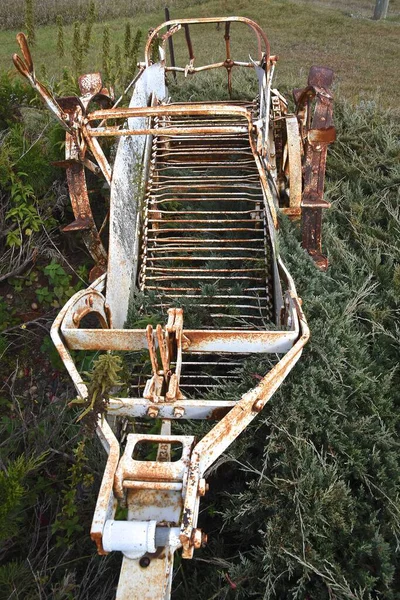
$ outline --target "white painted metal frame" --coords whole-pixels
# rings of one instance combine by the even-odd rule
[[[207,490],[205,479],[207,470],[259,413],[299,359],[309,336],[309,331],[293,281],[282,262],[273,243],[272,252],[276,321],[280,322],[283,308],[286,328],[279,331],[253,331],[183,329],[184,350],[190,352],[243,354],[248,353],[278,353],[281,358],[259,383],[240,398],[224,401],[180,399],[158,402],[143,397],[111,398],[108,409],[110,417],[144,418],[155,415],[163,422],[161,436],[130,434],[122,457],[119,442],[106,419],[98,419],[97,433],[108,455],[90,532],[100,554],[120,550],[124,556],[116,599],[166,600],[170,599],[174,551],[182,547],[182,558],[191,558],[194,550],[205,542],[205,536],[197,527],[200,500]],[[146,329],[123,329],[138,270],[139,208],[142,181],[149,176],[149,163],[153,134],[158,132],[149,121],[151,115],[177,112],[176,108],[156,107],[157,102],[166,98],[165,64],[146,66],[137,82],[129,109],[118,109],[127,119],[128,127],[114,132],[121,137],[112,173],[107,162],[103,167],[107,179],[111,181],[110,249],[107,275],[102,276],[86,289],[74,295],[61,310],[52,327],[51,336],[81,398],[87,398],[88,391],[71,357],[70,350],[135,351],[149,349]],[[249,135],[257,131],[257,152],[254,156],[262,186],[268,230],[274,242],[277,209],[272,186],[265,168],[268,146],[269,108],[273,67],[262,73],[255,62],[260,82],[261,110],[259,122],[248,122]],[[213,419],[217,413],[225,415],[197,444],[192,436],[171,436],[171,423],[176,419]],[[88,146],[99,148],[97,138],[107,133],[106,128],[89,128],[89,121],[107,116],[104,110],[88,116],[86,135]],[[133,458],[135,447],[142,442],[158,444],[157,461],[144,461]],[[82,318],[89,313],[97,315],[102,329],[79,329]],[[128,521],[114,520],[118,502],[128,508]],[[182,457],[175,462],[171,457],[172,443],[182,444]],[[295,138],[294,122],[288,123],[290,141]],[[219,110],[228,114],[235,107],[225,106]],[[243,133],[247,127],[225,128]],[[237,112],[249,117],[244,108],[236,107]],[[190,129],[170,129],[176,135]],[[295,139],[288,153],[297,152]],[[195,113],[202,109],[193,107],[188,112]],[[282,296],[281,281],[286,291]]]

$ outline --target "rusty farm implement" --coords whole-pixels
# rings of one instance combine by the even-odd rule
[[[332,122],[331,70],[312,66],[307,87],[294,92],[296,112],[290,114],[286,100],[272,85],[277,56],[271,56],[268,38],[257,24],[243,17],[170,20],[150,32],[128,107],[120,107],[104,87],[99,72],[79,77],[80,97],[55,98],[37,79],[24,34],[17,35],[23,58],[14,55],[15,66],[38,92],[66,131],[64,166],[75,220],[64,230],[80,232],[95,262],[89,287],[75,294],[61,310],[52,327],[51,336],[83,402],[88,399],[88,389],[77,369],[70,351],[91,350],[145,354],[152,372],[133,371],[129,397],[109,397],[105,414],[97,414],[97,434],[108,455],[90,532],[100,554],[116,551],[124,553],[116,598],[170,599],[174,553],[179,549],[186,560],[206,541],[206,534],[198,528],[199,504],[207,489],[207,470],[260,412],[299,359],[310,334],[293,281],[275,247],[279,211],[301,221],[303,246],[321,269],[328,265],[321,251],[321,214],[327,203],[323,198],[326,151],[335,134]],[[180,73],[189,78],[211,69],[226,69],[229,93],[232,89],[232,73],[240,68],[253,73],[259,89],[256,100],[174,103],[167,98],[166,75]],[[217,390],[237,378],[237,366],[258,353],[268,353],[278,359],[257,385],[239,397],[218,398]],[[218,63],[196,66],[190,30],[198,25],[213,24],[224,33],[226,56]],[[103,178],[110,189],[110,210],[102,227],[96,226],[86,182],[87,169]],[[233,58],[230,44],[231,30],[240,26],[253,32],[258,56],[239,62]],[[138,300],[154,307],[154,313],[165,315],[164,323],[131,328],[127,322],[131,305]],[[174,432],[175,421],[209,419],[209,430],[202,439]],[[188,47],[188,63],[175,65],[172,37],[181,35]],[[135,432],[118,439],[117,419],[136,420]],[[158,433],[146,433],[145,423],[159,421]],[[141,450],[146,443],[156,449],[151,459]],[[115,518],[118,504],[126,509],[125,519]],[[107,152],[113,139],[115,154]],[[160,59],[154,59],[155,45]],[[107,231],[108,244],[102,241]]]

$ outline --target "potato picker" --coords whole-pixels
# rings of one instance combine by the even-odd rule
[[[31,83],[65,130],[65,159],[57,164],[65,168],[74,220],[64,231],[79,231],[94,261],[89,287],[75,294],[63,307],[52,326],[51,337],[83,403],[88,402],[88,391],[70,351],[98,351],[108,355],[128,353],[146,356],[150,371],[132,368],[128,397],[109,396],[105,412],[95,412],[96,432],[108,456],[92,522],[91,534],[100,554],[118,551],[124,554],[116,599],[167,600],[171,595],[174,553],[179,550],[186,560],[208,540],[198,525],[199,505],[208,488],[206,480],[209,469],[260,412],[299,359],[310,334],[293,281],[279,255],[276,240],[279,211],[301,222],[303,246],[321,270],[328,266],[321,252],[321,215],[328,204],[323,198],[327,146],[336,138],[332,120],[331,69],[312,66],[306,88],[294,91],[295,113],[289,112],[287,100],[272,86],[277,57],[270,54],[268,38],[256,23],[244,17],[169,20],[149,32],[143,61],[129,88],[129,105],[122,108],[103,85],[99,72],[79,77],[80,96],[57,98],[37,79],[25,35],[16,36],[23,56],[13,55],[16,68]],[[232,91],[232,74],[242,70],[252,73],[259,92],[255,100],[174,103],[168,98],[167,77],[196,77],[201,71],[226,70],[229,97]],[[236,399],[216,392],[237,378],[238,366],[260,352],[271,356],[273,366],[255,386]],[[197,65],[191,34],[208,24],[223,40],[224,56],[212,64]],[[103,179],[110,192],[109,209],[101,226],[90,198],[86,178],[88,170]],[[231,33],[241,28],[254,34],[255,55],[246,61],[235,60],[231,44]],[[130,307],[140,299],[137,313],[146,319],[145,305],[153,307],[161,322],[129,326]],[[189,58],[180,66],[176,66],[173,42],[180,36]],[[208,420],[208,432],[199,440],[188,433],[194,420]],[[121,435],[120,423],[135,423],[132,433]],[[142,450],[153,447],[153,455]]]

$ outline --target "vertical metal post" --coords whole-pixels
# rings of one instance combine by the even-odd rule
[[[175,68],[175,60],[174,49],[172,37],[171,35],[168,39],[168,45],[169,49],[171,66]],[[168,7],[165,7],[165,17],[166,21],[170,21],[170,13]],[[177,72],[173,71],[173,76],[176,83],[177,78],[176,73]],[[167,26],[167,30],[169,31],[171,26]]]
[[[374,10],[373,19],[376,20],[385,19],[387,16],[388,8],[389,4],[389,0],[376,0],[376,2]]]
[[[194,60],[194,55],[193,48],[190,35],[189,26],[188,24],[184,24],[185,36],[189,53],[190,62]]]

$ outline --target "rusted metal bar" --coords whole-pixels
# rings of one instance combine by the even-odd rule
[[[65,232],[81,230],[84,241],[89,251],[96,263],[104,272],[106,271],[107,255],[106,251],[101,241],[100,235],[94,221],[90,205],[83,165],[79,163],[72,163],[66,170],[67,179],[71,203],[74,213],[75,221],[62,229]]]
[[[98,110],[88,114],[85,121],[89,123],[95,120],[102,119],[124,119],[143,116],[144,117],[181,116],[189,117],[194,116],[225,116],[232,117],[236,116],[245,118],[250,122],[251,116],[246,108],[242,106],[238,106],[234,104],[202,103],[197,104],[191,103],[187,104],[165,104],[147,107],[124,107],[113,110]]]
[[[183,23],[185,34],[186,43],[188,48],[189,56],[192,65],[195,58],[191,39],[190,35],[189,24],[187,23]]]
[[[153,40],[163,28],[181,25],[183,26],[193,24],[219,23],[234,22],[238,22],[246,24],[255,33],[258,43],[258,58],[260,61],[264,58],[267,70],[269,69],[270,55],[270,47],[268,39],[266,35],[259,25],[250,19],[243,17],[225,17],[221,18],[184,19],[176,20],[172,20],[162,24],[153,30],[147,41],[145,51],[145,62],[147,67],[150,63],[151,55],[150,51]]]
[[[168,43],[170,56],[171,67],[175,69],[175,57],[173,41],[172,37],[171,35],[168,39]],[[170,14],[169,10],[166,6],[165,9],[165,17],[166,21],[170,21]],[[177,79],[175,70],[173,72],[175,83]],[[170,31],[170,27],[169,24],[167,27],[167,31]]]
[[[328,266],[327,258],[322,254],[321,240],[322,232],[322,209],[331,206],[323,198],[327,150],[328,144],[335,140],[335,130],[332,123],[333,105],[330,89],[333,79],[333,73],[330,69],[319,67],[311,67],[308,82],[308,87],[303,90],[295,90],[295,99],[297,106],[297,112],[300,123],[304,147],[304,187],[302,201],[302,244],[321,270],[326,270]],[[315,99],[315,111],[312,114],[312,104]]]
[[[51,111],[55,116],[63,128],[71,133],[72,131],[69,124],[69,117],[67,113],[63,111],[61,107],[49,90],[41,83],[37,80],[34,69],[33,63],[26,36],[22,33],[18,33],[16,38],[21,50],[23,56],[23,60],[16,54],[13,55],[13,61],[16,68],[23,77],[27,79],[33,88],[37,90],[37,91]]]
[[[224,37],[226,46],[226,55],[225,66],[227,71],[228,77],[228,88],[230,97],[232,93],[232,67],[234,63],[231,58],[230,39],[230,26],[231,24],[228,20],[225,24],[225,33]]]
[[[298,335],[296,331],[254,331],[239,333],[234,330],[185,330],[185,335],[188,340],[190,351],[213,352],[217,353],[225,351],[243,353],[261,353],[266,352],[277,353],[286,352]],[[72,350],[99,350],[122,351],[135,351],[149,348],[144,330],[90,329],[77,329],[63,328],[62,332],[68,348]]]
[[[165,128],[161,133],[156,128],[134,129],[120,129],[114,128],[111,132],[109,128],[91,128],[88,132],[88,137],[95,138],[115,136],[115,137],[141,135],[156,135],[156,134],[164,136],[187,135],[195,135],[200,132],[198,127],[175,128],[169,127],[171,128]],[[213,135],[218,136],[221,134],[238,134],[246,132],[248,128],[246,125],[241,126],[208,127],[201,127],[201,135]]]
[[[166,71],[176,72],[180,72],[188,74],[193,74],[210,70],[218,68],[226,67],[226,61],[222,61],[217,63],[213,63],[209,65],[204,65],[199,67],[195,67],[190,65],[184,68],[182,67],[166,67]],[[254,68],[254,64],[250,62],[246,62],[231,60],[231,66],[235,66],[249,68]]]

